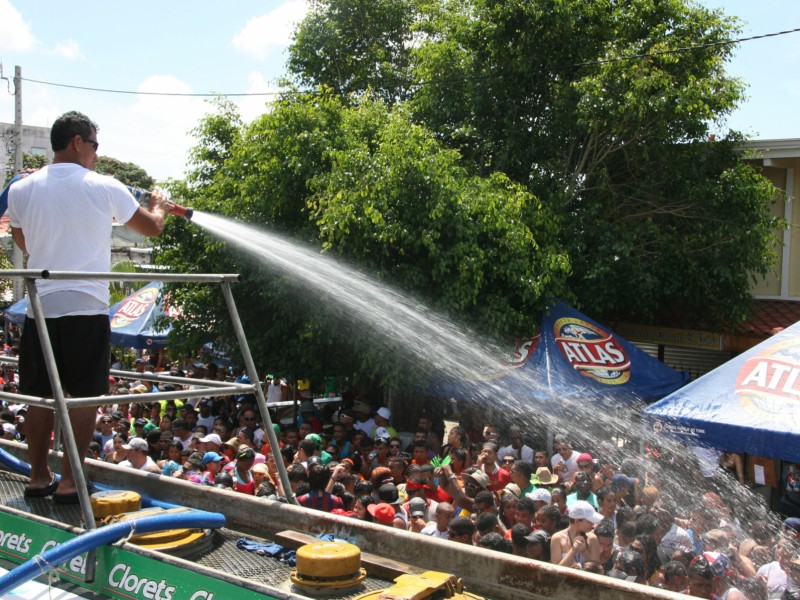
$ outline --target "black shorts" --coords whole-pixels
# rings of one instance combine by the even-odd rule
[[[110,328],[108,315],[68,316],[46,320],[47,327],[64,394],[74,397],[87,397],[107,394],[110,356]],[[53,395],[41,347],[35,320],[26,316],[20,343],[19,372],[19,392],[26,395],[48,397]]]

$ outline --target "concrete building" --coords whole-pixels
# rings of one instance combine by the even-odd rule
[[[34,155],[45,156],[49,163],[53,158],[50,141],[50,127],[45,127],[22,125],[22,152]],[[15,135],[15,125],[7,123],[0,123],[0,140],[2,140],[2,154],[0,158],[3,168],[3,181],[8,170],[14,170],[14,157],[16,144]]]

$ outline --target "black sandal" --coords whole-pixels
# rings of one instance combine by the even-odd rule
[[[42,498],[53,495],[59,484],[59,481],[55,474],[51,474],[51,483],[42,488],[26,488],[24,491],[24,497],[31,498]]]

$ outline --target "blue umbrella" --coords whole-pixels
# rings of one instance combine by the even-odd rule
[[[539,336],[518,344],[514,360],[498,366],[497,372],[479,377],[465,377],[457,381],[444,379],[434,382],[428,389],[428,394],[468,399],[481,397],[479,390],[486,387],[484,381],[491,381],[517,399],[541,406],[549,402],[559,407],[564,399],[574,398],[574,402],[596,409],[600,406],[623,406],[635,408],[670,394],[688,382],[688,374],[678,372],[644,352],[609,329],[564,303],[558,303],[543,316]]]
[[[156,321],[165,316],[163,300],[161,292],[162,286],[161,282],[151,282],[110,308],[109,313],[111,332],[111,341],[114,345],[141,349],[146,348],[164,348],[167,344],[167,339],[171,326],[167,324],[156,325]],[[170,311],[169,316],[174,316]]]
[[[156,320],[165,315],[163,301],[161,294],[162,284],[158,282],[151,282],[110,308],[109,313],[111,332],[111,343],[118,346],[141,349],[148,348],[164,348],[167,344],[167,338],[171,327],[168,323],[157,328]],[[29,299],[26,297],[5,310],[6,320],[19,326],[24,322]],[[168,309],[168,316],[175,316],[175,309]]]
[[[665,437],[675,438],[689,445],[704,445],[735,452],[800,462],[800,323],[796,323],[645,409],[644,414],[649,420],[649,428],[656,440]]]

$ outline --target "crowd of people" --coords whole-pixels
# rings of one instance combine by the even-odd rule
[[[800,597],[794,583],[800,584],[800,519],[792,516],[774,527],[769,512],[747,495],[735,477],[690,478],[685,471],[667,471],[654,451],[644,455],[608,439],[592,444],[556,435],[551,450],[526,443],[532,439],[519,425],[477,424],[472,417],[457,425],[421,416],[412,432],[397,433],[390,408],[347,397],[335,410],[322,410],[309,398],[301,400],[296,421],[275,410],[272,421],[291,489],[284,489],[254,396],[136,402],[136,394],[160,390],[147,379],[124,381],[110,377],[108,388],[114,402],[98,409],[94,439],[87,457],[131,468],[279,501],[294,497],[301,506],[434,537],[706,598],[732,600]],[[26,406],[8,403],[0,416],[5,438],[25,441]],[[227,374],[212,364],[190,364],[191,377],[223,379]],[[16,382],[12,368],[1,371],[6,391],[13,391]],[[266,380],[265,391],[286,389],[278,377]],[[177,387],[160,384],[161,392]],[[153,367],[139,363],[139,371]]]

